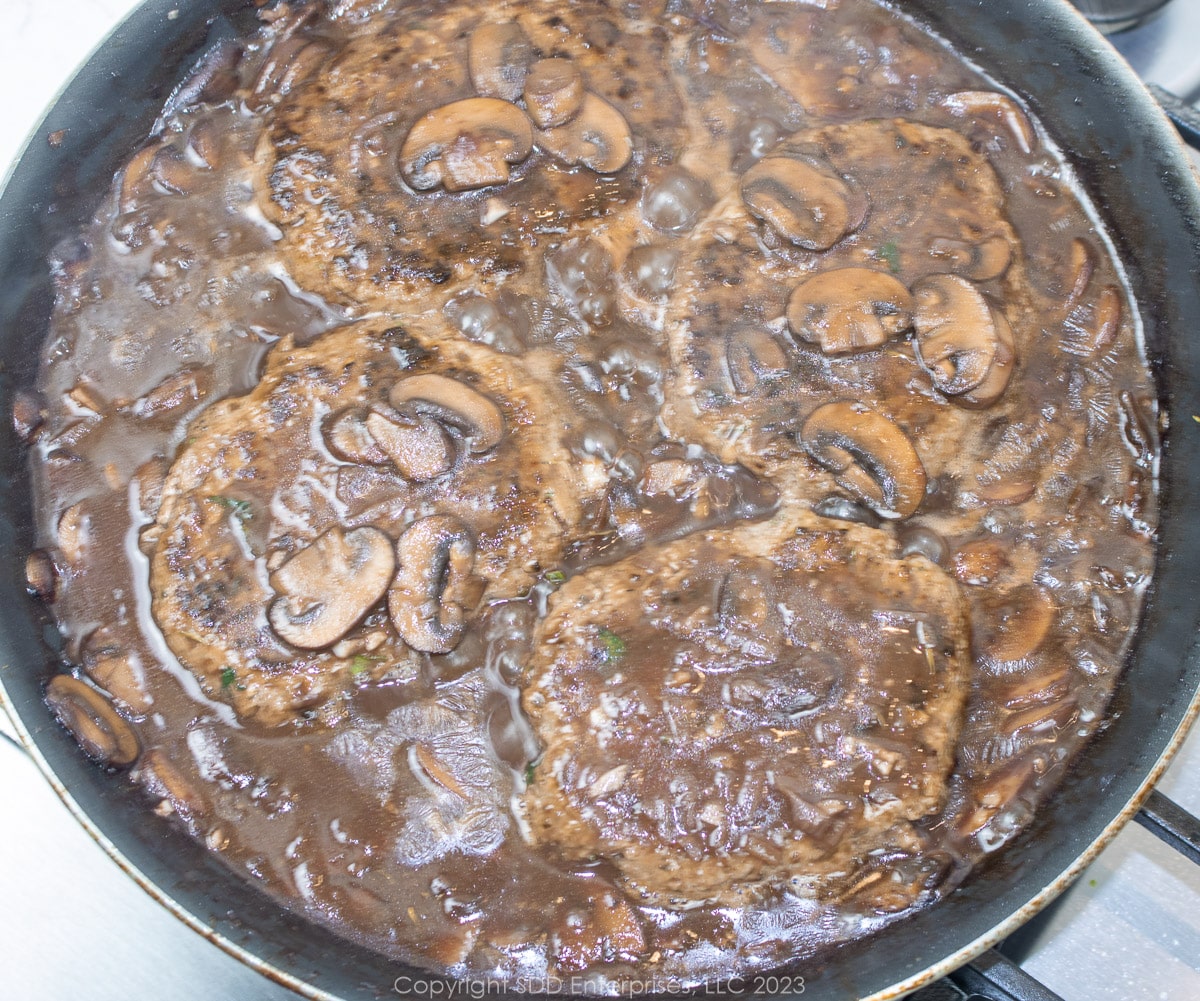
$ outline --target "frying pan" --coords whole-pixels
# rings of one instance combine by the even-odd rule
[[[1159,568],[1132,656],[1114,703],[1115,716],[1075,764],[1062,787],[1021,836],[944,902],[820,963],[799,964],[809,999],[892,998],[942,975],[1006,936],[1064,889],[1129,818],[1162,772],[1200,706],[1200,532],[1192,525],[1192,501],[1200,492],[1200,397],[1200,343],[1191,335],[1200,313],[1200,196],[1177,136],[1140,84],[1094,30],[1061,0],[904,0],[897,4],[1026,101],[1062,148],[1114,239],[1136,295],[1163,408],[1172,418],[1163,453]],[[152,814],[129,780],[106,774],[85,760],[68,734],[52,721],[42,701],[42,688],[60,658],[58,637],[46,612],[24,596],[22,567],[33,538],[26,458],[6,420],[0,430],[0,693],[29,752],[78,819],[129,874],[180,918],[249,965],[312,998],[390,997],[396,977],[425,975],[383,959],[280,907],[174,826]],[[15,390],[32,382],[52,300],[46,260],[52,247],[85,223],[120,163],[136,149],[181,78],[207,48],[254,25],[253,0],[147,0],[77,75],[38,130],[39,137],[62,131],[57,146],[35,141],[24,153],[0,201],[0,411],[8,413]]]

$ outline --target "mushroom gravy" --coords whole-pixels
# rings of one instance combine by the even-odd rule
[[[92,757],[133,773],[150,802],[286,904],[385,953],[456,974],[583,976],[592,991],[650,974],[684,984],[811,957],[938,899],[1023,828],[1105,716],[1153,569],[1159,414],[1133,307],[1108,242],[1053,144],[1020,104],[891,9],[868,2],[400,3],[332,0],[265,7],[259,34],[208,53],[116,180],[90,227],[52,261],[57,298],[37,391],[17,400],[16,426],[30,441],[42,547],[29,560],[30,589],[53,603],[70,658],[46,699]]]

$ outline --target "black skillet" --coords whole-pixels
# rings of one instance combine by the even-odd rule
[[[1032,827],[948,900],[819,965],[801,964],[806,999],[893,998],[954,968],[1005,936],[1061,891],[1127,820],[1156,779],[1200,706],[1200,658],[1196,650],[1200,621],[1200,533],[1192,521],[1200,484],[1200,342],[1200,193],[1172,128],[1128,68],[1063,0],[907,0],[899,4],[1025,101],[1064,150],[1109,230],[1128,271],[1170,425],[1162,466],[1161,563],[1133,655],[1115,704],[1120,712],[1077,762],[1059,794],[1041,811]],[[83,824],[134,878],[186,922],[250,965],[313,998],[390,997],[397,977],[412,973],[282,909],[173,827],[151,813],[135,788],[89,764],[42,704],[42,687],[56,664],[56,635],[45,614],[24,593],[22,564],[33,542],[26,457],[5,421],[0,438],[0,688],[31,753]],[[119,164],[137,148],[177,83],[206,48],[252,27],[252,0],[147,0],[80,72],[42,124],[0,199],[0,412],[9,413],[14,390],[31,382],[51,303],[46,259],[52,247],[86,221]]]

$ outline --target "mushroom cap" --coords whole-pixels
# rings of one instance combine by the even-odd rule
[[[141,749],[136,733],[103,694],[83,681],[70,675],[60,674],[50,680],[45,693],[46,702],[59,720],[74,736],[87,755],[96,760],[115,767],[125,767],[137,760]]]
[[[826,354],[839,354],[868,350],[882,346],[889,338],[911,327],[913,303],[908,289],[893,276],[867,268],[847,267],[819,273],[798,285],[790,295],[787,308],[787,319],[792,332],[804,340],[818,344]]]
[[[998,310],[993,310],[982,293],[969,282],[957,275],[937,274],[920,279],[913,287],[915,344],[918,359],[929,372],[936,388],[965,406],[985,407],[997,398],[1006,386],[1015,360],[1015,347],[1011,329]]]
[[[509,177],[509,166],[523,161],[532,152],[533,132],[531,124],[521,109],[506,101],[488,97],[476,97],[450,103],[426,113],[411,128],[400,151],[400,171],[406,182],[416,190],[429,190],[441,185],[448,191],[456,192],[506,183]]]
[[[526,77],[526,72],[533,55],[533,46],[523,29],[514,20],[481,24],[472,32],[468,45],[468,70],[473,87],[480,96],[514,101],[521,96]]]
[[[459,429],[468,440],[470,451],[475,454],[486,452],[498,444],[504,433],[504,419],[501,410],[492,400],[458,380],[438,374],[427,373],[400,380],[391,389],[388,400],[397,411],[406,412],[428,413]]]
[[[791,372],[791,362],[783,346],[769,330],[761,327],[750,327],[731,334],[726,346],[726,363],[734,392],[740,395],[748,395],[758,389],[761,383],[769,383],[786,377]]]
[[[579,110],[571,121],[558,127],[539,131],[537,135],[537,145],[570,166],[581,164],[597,173],[608,174],[617,172],[629,163],[633,153],[632,137],[627,121],[619,110],[595,94],[587,93]]]
[[[523,94],[528,114],[538,128],[544,129],[561,126],[570,121],[582,109],[585,93],[582,74],[577,64],[567,58],[550,58],[536,61],[525,76]]]
[[[742,177],[740,191],[748,210],[792,243],[809,250],[826,250],[862,225],[867,209],[865,197],[830,168],[808,159],[789,156],[767,156],[751,167]]]
[[[1018,586],[1005,594],[990,594],[982,604],[982,614],[977,614],[973,620],[974,632],[972,640],[976,655],[994,663],[1009,663],[1025,660],[1035,653],[1046,637],[1057,615],[1057,609],[1050,593],[1040,586],[1031,583]]]
[[[1029,155],[1037,145],[1037,136],[1029,118],[1013,98],[995,91],[966,90],[952,93],[942,99],[941,105],[956,116],[970,118],[980,121],[989,120],[1004,127],[1010,134],[1020,152]]]
[[[390,537],[370,526],[346,532],[335,525],[293,556],[271,575],[270,583],[279,595],[269,608],[269,620],[276,633],[291,645],[306,649],[321,649],[338,641],[356,624],[385,593],[395,568],[395,555]]]
[[[447,653],[456,646],[465,629],[464,605],[468,603],[475,549],[469,530],[456,518],[445,515],[434,515],[418,520],[408,527],[398,541],[396,549],[398,568],[388,595],[388,610],[393,624],[403,639],[414,649],[429,653]]]
[[[930,242],[929,251],[931,257],[945,260],[951,272],[974,281],[985,281],[1000,277],[1007,271],[1012,259],[1012,248],[1008,239],[997,233],[974,242],[942,237],[935,238]]]
[[[916,511],[925,495],[926,473],[918,454],[903,430],[886,416],[860,403],[849,401],[837,401],[820,406],[809,415],[801,431],[802,445],[815,461],[833,473],[838,483],[882,516],[888,518],[905,518]]]
[[[453,467],[456,457],[454,444],[443,425],[432,416],[419,414],[414,419],[398,414],[387,415],[373,411],[366,419],[366,427],[372,438],[405,478],[413,482],[425,482],[445,473]]]
[[[983,380],[974,388],[956,397],[954,402],[969,409],[982,409],[991,405],[1004,393],[1012,374],[1016,360],[1015,340],[1011,326],[1002,311],[993,308],[992,316],[996,334],[996,348],[989,371]]]
[[[329,415],[323,423],[325,445],[337,459],[363,465],[384,465],[388,460],[388,456],[368,430],[366,423],[370,412],[364,407],[348,407]]]

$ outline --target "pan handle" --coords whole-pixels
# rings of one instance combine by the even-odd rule
[[[1156,84],[1149,84],[1148,89],[1167,115],[1183,139],[1193,148],[1200,149],[1200,111],[1186,103],[1174,94]]]

